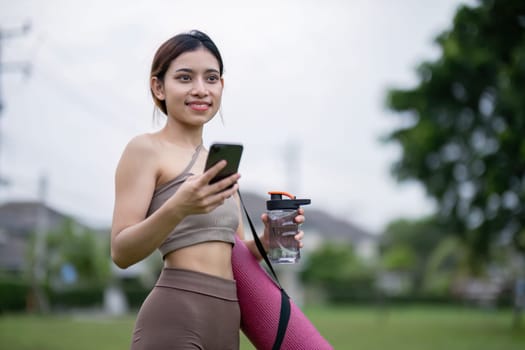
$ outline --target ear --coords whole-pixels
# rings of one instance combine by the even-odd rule
[[[160,80],[155,76],[151,78],[150,85],[151,90],[157,99],[161,100],[165,100],[165,96],[163,82]]]
[[[220,80],[222,88],[224,88],[224,78],[221,77]]]

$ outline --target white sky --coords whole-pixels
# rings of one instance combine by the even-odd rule
[[[287,190],[312,200],[311,208],[325,209],[377,233],[391,220],[400,217],[415,217],[429,212],[433,206],[417,184],[396,184],[388,170],[400,152],[395,145],[383,145],[379,139],[399,124],[399,118],[384,108],[387,87],[411,87],[416,82],[415,68],[420,61],[437,58],[439,52],[433,42],[435,36],[449,27],[460,0],[317,0],[269,0],[256,2],[228,0],[174,1],[162,0],[132,1],[0,0],[0,29],[14,29],[29,20],[33,29],[25,36],[2,40],[2,62],[28,60],[32,65],[32,74],[27,78],[15,71],[2,74],[2,96],[5,108],[0,120],[0,174],[10,180],[10,186],[0,189],[0,201],[38,198],[38,178],[46,173],[49,182],[47,201],[56,208],[98,225],[110,225],[114,192],[114,171],[122,150],[132,136],[158,128],[152,122],[153,109],[148,86],[149,68],[154,52],[163,41],[182,31],[197,29],[207,32],[217,44],[225,62],[225,88],[222,108],[225,125],[217,118],[206,127],[204,138],[206,146],[215,141],[242,142],[245,147],[241,167],[241,188],[265,195],[268,190]],[[294,148],[299,150],[295,171],[286,166],[285,156]]]

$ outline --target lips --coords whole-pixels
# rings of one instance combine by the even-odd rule
[[[191,102],[187,102],[186,105],[193,110],[198,111],[206,111],[211,107],[211,103],[206,102],[202,101],[189,101]]]

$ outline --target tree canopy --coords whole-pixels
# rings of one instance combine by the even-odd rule
[[[404,119],[403,126],[388,135],[387,141],[399,143],[403,153],[391,170],[399,181],[414,179],[423,184],[428,194],[437,201],[441,220],[470,247],[475,260],[482,261],[490,256],[490,248],[495,244],[511,244],[521,251],[525,251],[525,23],[525,0],[482,0],[474,7],[463,6],[458,9],[451,28],[435,38],[442,54],[436,60],[423,62],[417,69],[419,83],[412,89],[390,89],[386,105]]]

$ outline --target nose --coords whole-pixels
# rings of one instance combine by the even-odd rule
[[[208,90],[204,81],[202,80],[204,79],[195,79],[192,87],[191,94],[195,96],[202,97],[207,96],[208,94]]]

